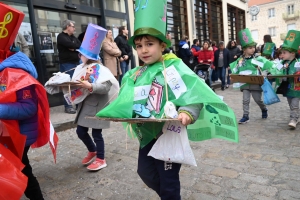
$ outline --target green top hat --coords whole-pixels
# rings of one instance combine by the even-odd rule
[[[262,55],[268,56],[272,55],[273,51],[274,51],[275,43],[265,43]]]
[[[246,47],[256,46],[257,44],[253,39],[250,31],[247,27],[246,29],[244,29],[240,31],[239,31],[238,35],[242,48],[248,48]]]
[[[134,30],[134,34],[128,41],[129,44],[135,48],[134,40],[136,36],[143,35],[149,35],[157,38],[167,44],[167,47],[171,46],[171,42],[167,39],[166,40],[167,14],[167,0],[136,0],[135,3],[135,13]]]
[[[297,52],[299,48],[300,44],[300,31],[293,30],[289,30],[289,32],[288,32],[283,44],[282,47],[283,50],[286,50],[290,52]]]

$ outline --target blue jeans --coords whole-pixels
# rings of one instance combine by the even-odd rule
[[[169,163],[164,161],[158,160],[152,157],[147,155],[156,141],[155,139],[148,144],[146,146],[139,150],[138,163],[138,169],[137,171],[140,177],[146,185],[152,189],[160,196],[161,200],[181,200],[180,191],[180,187],[179,172],[182,164],[174,163]]]
[[[89,134],[88,135],[88,130],[89,128],[78,125],[77,124],[77,129],[76,131],[78,136],[86,146],[89,152],[97,152],[97,158],[104,159],[104,152],[105,154],[104,147],[104,140],[102,136],[102,129],[92,129],[92,134],[93,140],[91,138]],[[94,142],[92,141],[94,140]]]
[[[122,73],[122,75],[120,75],[119,82],[121,85],[122,79],[123,77],[128,70],[129,65],[125,62],[127,61],[122,61],[121,63],[120,61],[120,66]]]
[[[226,69],[223,67],[216,67],[217,72],[217,76],[221,81],[222,85],[221,86],[223,89],[225,86],[225,79]]]
[[[75,70],[75,69],[70,71],[67,70],[69,70],[76,67],[79,64],[67,63],[60,63],[60,72],[62,72],[69,71],[65,74],[69,74],[72,79],[73,74]],[[72,106],[73,105],[69,105],[64,98],[64,104],[65,108],[71,108]]]
[[[232,70],[228,69],[227,80],[227,85],[230,85],[230,77],[231,71]]]

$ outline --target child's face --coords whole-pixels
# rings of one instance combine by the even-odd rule
[[[135,40],[136,49],[138,56],[146,65],[151,64],[152,64],[161,60],[162,58],[162,53],[164,50],[166,46],[166,44],[161,42],[156,38],[151,36],[146,36],[148,37],[144,37],[140,40]]]
[[[86,57],[80,53],[79,52],[79,57],[84,64],[88,61],[88,58]]]
[[[253,45],[252,47],[248,47],[244,49],[244,52],[245,56],[252,56],[253,55],[255,51],[255,47]]]
[[[284,50],[282,50],[281,53],[282,59],[285,60],[293,60],[295,57],[295,53],[292,53],[288,51]]]

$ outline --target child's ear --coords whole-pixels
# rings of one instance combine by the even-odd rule
[[[167,46],[165,42],[164,44],[162,41],[161,45],[162,49],[162,52],[165,50]]]

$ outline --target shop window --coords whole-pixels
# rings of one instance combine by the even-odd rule
[[[115,38],[117,37],[119,33],[119,29],[118,28],[122,26],[128,27],[127,26],[127,21],[123,19],[114,18],[110,17],[106,17],[105,20],[106,18],[106,29],[108,30],[112,30],[113,36]]]
[[[98,8],[100,8],[100,4],[99,6],[100,1],[98,0],[72,0],[72,3],[75,4],[84,5],[93,7]]]
[[[105,0],[104,3],[104,8],[108,10],[116,11],[117,12],[121,12],[125,13],[125,0]]]

